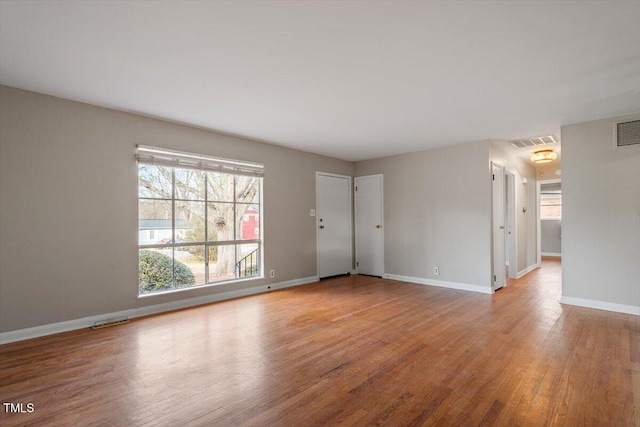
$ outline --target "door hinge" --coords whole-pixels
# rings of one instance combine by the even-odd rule
[[[358,187],[356,185],[355,187],[355,191],[358,191]]]
[[[359,267],[359,262],[356,262],[356,267]]]
[[[497,279],[496,275],[495,274],[493,277],[494,283]]]
[[[492,180],[495,180],[495,174],[492,175]]]

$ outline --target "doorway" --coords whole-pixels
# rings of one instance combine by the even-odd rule
[[[317,252],[318,276],[321,278],[349,274],[352,266],[352,235],[351,220],[352,216],[351,207],[351,177],[339,175],[316,172],[316,216]]]
[[[504,167],[498,164],[491,162],[492,182],[492,282],[492,288],[494,291],[505,286],[506,282],[505,240],[505,176]]]
[[[506,232],[505,241],[505,262],[507,270],[507,277],[510,279],[516,279],[518,275],[517,256],[517,234],[516,211],[516,187],[515,189],[516,176],[514,172],[509,171],[505,171],[505,228]]]
[[[384,273],[384,239],[383,216],[383,175],[373,175],[355,178],[355,198],[356,248],[356,268],[359,274],[382,277]]]
[[[561,257],[561,242],[562,196],[561,179],[548,180],[538,181],[537,188],[538,216],[537,227],[538,258],[537,260],[540,265],[543,256]]]

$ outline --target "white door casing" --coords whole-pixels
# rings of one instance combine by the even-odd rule
[[[542,244],[541,233],[541,213],[540,215],[541,186],[544,184],[561,183],[563,179],[549,179],[547,180],[540,180],[536,182],[536,243],[536,255],[537,265],[541,266],[542,257],[541,242]]]
[[[352,261],[351,196],[351,177],[317,172],[316,177],[316,192],[317,202],[316,211],[317,252],[318,274],[320,278],[350,273]]]
[[[505,219],[507,236],[506,237],[506,245],[505,256],[509,261],[507,267],[507,277],[509,278],[516,279],[518,274],[517,261],[517,240],[516,203],[516,174],[512,171],[505,171],[505,183],[506,187],[505,192]]]
[[[491,162],[492,182],[492,256],[493,260],[492,265],[492,289],[495,290],[504,287],[506,283],[505,242],[505,220],[504,171],[502,166]]]
[[[384,237],[383,214],[383,175],[372,175],[355,178],[355,211],[356,233],[356,267],[359,274],[363,274],[382,277],[384,273]]]

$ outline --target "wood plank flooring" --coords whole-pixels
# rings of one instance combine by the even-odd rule
[[[0,401],[33,403],[35,412],[12,414],[0,409],[0,425],[231,426],[391,425],[396,426],[444,425],[469,426],[510,425],[535,426],[640,426],[640,317],[560,305],[560,262],[546,259],[542,268],[531,273],[492,296],[360,276],[343,277],[294,288],[136,320],[128,324],[99,330],[83,330],[0,346]]]

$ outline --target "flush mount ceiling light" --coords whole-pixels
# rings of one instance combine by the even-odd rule
[[[547,149],[543,150],[540,150],[533,153],[530,158],[532,162],[537,163],[549,163],[557,158],[557,154],[551,149]]]

